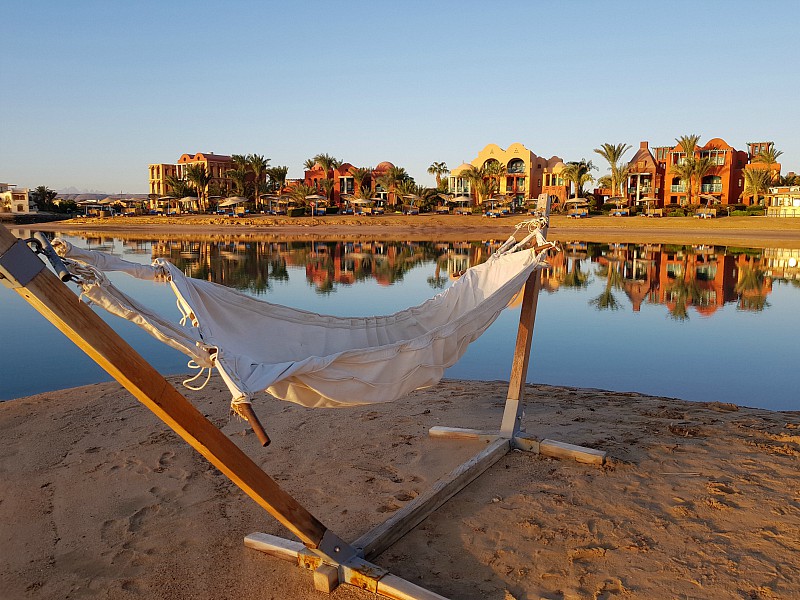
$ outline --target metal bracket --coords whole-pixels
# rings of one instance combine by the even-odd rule
[[[0,256],[0,280],[5,286],[13,289],[24,287],[40,272],[45,268],[45,265],[28,246],[26,242],[22,240],[17,240],[7,251]]]
[[[350,545],[342,540],[331,531],[327,529],[316,550],[320,553],[339,564],[349,561],[357,555],[357,551]]]

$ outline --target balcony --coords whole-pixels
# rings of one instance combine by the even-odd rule
[[[712,184],[702,184],[701,189],[701,193],[722,193],[722,183],[714,183]]]
[[[677,185],[671,185],[670,190],[673,193],[684,193],[686,192],[686,188],[684,184],[681,184]]]

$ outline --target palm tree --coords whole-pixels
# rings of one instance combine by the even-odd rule
[[[670,173],[678,177],[684,186],[687,195],[686,198],[686,204],[691,204],[691,191],[694,169],[694,161],[685,160],[686,161],[671,166]]]
[[[352,175],[354,182],[355,192],[357,196],[360,194],[360,191],[364,184],[364,181],[371,177],[373,169],[370,167],[362,168],[352,167],[350,170],[350,174]]]
[[[322,166],[326,181],[332,180],[333,175],[332,171],[340,167],[344,162],[326,153],[321,153],[316,155],[313,159],[316,165]],[[329,201],[331,200],[331,196],[334,186],[329,187],[325,184],[324,188]]]
[[[743,169],[744,187],[743,196],[751,195],[752,199],[752,204],[760,204],[760,195],[766,194],[772,182],[772,172],[766,169]]]
[[[699,188],[698,192],[699,194],[702,190],[701,186],[703,177],[713,168],[717,165],[708,155],[695,160],[694,165],[693,173],[696,179],[698,188]]]
[[[430,174],[435,175],[436,181],[436,185],[437,189],[440,188],[442,176],[450,172],[445,162],[433,162],[426,171]]]
[[[202,212],[206,212],[207,206],[205,201],[208,187],[211,181],[211,177],[207,171],[205,164],[201,163],[189,164],[186,170],[186,179],[193,184],[195,189],[198,200],[198,209]]]
[[[754,162],[763,163],[768,166],[771,166],[777,164],[777,159],[784,153],[775,149],[774,144],[770,144],[767,150],[763,150],[755,155],[752,160]]]
[[[40,210],[45,211],[52,211],[55,207],[53,202],[58,195],[57,192],[45,186],[37,186],[31,193],[31,198]]]
[[[506,174],[507,170],[506,166],[496,160],[491,160],[486,163],[483,168],[484,176],[489,178],[495,182],[494,191],[499,191],[500,187],[500,182],[503,176]]]
[[[304,170],[308,171],[312,170],[316,167],[317,163],[315,158],[310,158],[305,160],[303,164]]]
[[[701,136],[694,134],[687,134],[675,139],[677,144],[681,146],[682,150],[685,154],[687,159],[694,159],[694,156],[697,149],[697,145]]]
[[[190,195],[191,192],[194,191],[188,181],[181,179],[174,175],[167,175],[164,179],[166,193],[175,197],[176,198],[181,198]]]
[[[620,185],[625,181],[620,176],[619,172],[623,155],[632,147],[628,144],[621,143],[616,145],[608,143],[603,143],[600,148],[595,148],[593,151],[603,157],[608,162],[611,173],[611,187],[615,196],[620,190]]]
[[[484,181],[485,176],[485,172],[483,168],[478,168],[472,165],[471,165],[461,173],[460,177],[467,180],[469,182],[471,191],[475,194],[475,198],[476,204],[480,204],[484,198],[489,196],[488,195],[482,185],[480,191],[478,188],[480,183]]]
[[[379,178],[379,182],[382,187],[389,192],[389,199],[392,204],[397,204],[397,186],[402,182],[411,179],[410,176],[403,167],[392,166]]]
[[[611,189],[613,194],[617,193],[614,187],[614,178],[610,175],[603,175],[597,179],[597,183],[598,187],[606,189]]]
[[[302,207],[307,205],[306,197],[314,194],[318,191],[314,187],[303,184],[298,184],[291,189],[289,193],[290,198],[292,198],[298,206]]]
[[[678,146],[680,146],[685,155],[684,160],[679,162],[670,169],[674,173],[679,177],[686,187],[687,199],[687,204],[692,204],[693,196],[693,183],[695,175],[695,170],[696,160],[695,156],[700,136],[696,134],[687,134],[675,139]]]
[[[257,209],[258,207],[261,193],[268,191],[264,188],[266,171],[268,167],[270,160],[262,155],[252,154],[247,156],[247,160],[249,168],[254,174],[254,198]]]
[[[584,184],[595,181],[593,177],[590,172],[598,168],[592,164],[591,160],[587,161],[584,158],[580,161],[571,161],[566,164],[560,175],[566,182],[574,184],[574,198],[584,197]]]
[[[284,166],[274,166],[266,169],[266,174],[268,175],[272,191],[277,191],[279,196],[286,184],[286,180],[288,172],[288,167]]]
[[[227,177],[233,182],[235,193],[240,196],[246,196],[247,186],[247,179],[249,172],[246,166],[240,165],[232,169],[228,169],[226,172]]]

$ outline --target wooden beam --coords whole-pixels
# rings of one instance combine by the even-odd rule
[[[531,349],[533,331],[541,283],[541,272],[537,269],[532,272],[525,284],[516,342],[508,391],[501,427],[502,434],[507,437],[512,437],[519,432],[524,404],[524,392]]]
[[[389,519],[360,537],[352,545],[358,549],[363,549],[361,553],[368,561],[379,555],[425,519],[429,515],[506,454],[510,448],[510,440],[499,437],[471,459],[458,467],[437,482],[429,489],[397,512]]]
[[[327,531],[326,527],[288,494],[223,433],[219,430],[108,325],[73,293],[49,270],[45,269],[36,274],[24,287],[14,288],[22,297],[172,429],[309,547],[316,548]],[[4,226],[0,225],[0,257],[15,243],[16,239]]]
[[[561,458],[570,458],[582,463],[602,465],[605,461],[607,453],[603,451],[548,439],[540,441],[539,448],[539,453],[546,456]]]
[[[434,426],[429,429],[429,437],[434,438],[459,439],[463,440],[480,441],[487,443],[493,442],[501,435],[499,431],[489,431],[473,429],[438,426]]]

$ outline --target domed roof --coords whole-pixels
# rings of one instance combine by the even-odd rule
[[[385,171],[391,169],[389,168],[394,168],[395,165],[388,161],[383,161],[376,166],[374,170],[377,171]]]
[[[466,163],[463,163],[459,166],[451,170],[451,175],[456,175],[467,169],[468,169],[473,166],[469,163],[464,162]]]
[[[558,161],[552,168],[552,172],[556,174],[560,173],[565,167],[565,165],[562,161]]]

